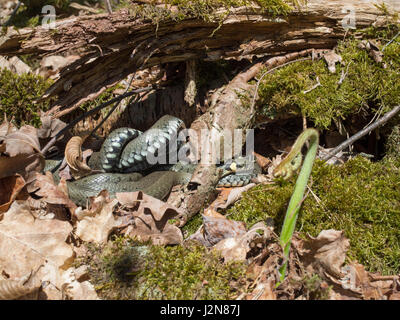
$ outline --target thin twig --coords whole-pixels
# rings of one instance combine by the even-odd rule
[[[95,133],[100,127],[111,115],[121,103],[122,99],[119,99],[105,117],[100,122],[90,133],[88,137],[89,137]],[[131,78],[128,84],[124,93],[125,94],[127,93],[131,85],[134,78],[134,74],[132,74]],[[135,98],[139,96],[138,95],[134,95],[132,99],[137,99]],[[131,99],[128,103],[128,107],[132,101]]]
[[[107,10],[109,14],[112,14],[113,13],[111,4],[109,0],[104,0],[105,5]]]
[[[148,87],[139,89],[138,89],[122,94],[117,97],[106,102],[85,113],[71,122],[54,136],[41,151],[43,155],[48,151],[50,147],[52,147],[60,136],[79,122],[84,119],[106,107],[111,104],[117,101],[119,101],[127,97],[134,95],[138,93],[149,91],[155,89],[155,87],[151,86]]]
[[[342,69],[342,73],[340,78],[338,82],[338,85],[341,85],[343,82],[348,73],[348,71],[349,67],[352,62],[351,60],[348,64],[345,73]]]
[[[303,94],[307,94],[308,93],[320,86],[321,86],[321,84],[319,80],[319,79],[318,75],[316,78],[317,82],[314,86],[307,90],[303,91]]]
[[[378,127],[384,124],[395,115],[396,115],[396,113],[400,111],[400,105],[394,107],[394,108],[372,124],[357,133],[342,143],[331,151],[325,156],[321,160],[326,161],[330,159],[338,153],[351,145],[356,141],[358,140]]]
[[[388,46],[400,35],[400,31],[386,44],[385,44],[381,51],[383,52],[386,48]]]

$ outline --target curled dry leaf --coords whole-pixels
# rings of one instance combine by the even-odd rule
[[[262,170],[262,172],[266,172],[268,167],[270,166],[271,162],[271,160],[270,159],[259,154],[255,152],[254,153],[255,159],[257,163],[260,167]]]
[[[25,180],[19,175],[16,175],[0,179],[0,221],[1,219],[2,213],[6,212],[9,208],[12,202],[16,199],[18,195],[25,185]]]
[[[67,163],[70,168],[71,175],[76,179],[84,177],[92,173],[92,169],[83,161],[82,151],[81,147],[84,140],[80,137],[76,136],[70,139],[66,146],[65,153],[65,158]]]
[[[222,204],[219,201],[216,206],[215,209],[222,208],[220,209],[225,209],[232,205],[233,204],[241,198],[243,193],[247,191],[256,186],[256,184],[255,183],[251,183],[242,187],[232,188],[227,198],[226,202]]]
[[[132,222],[124,232],[124,233],[141,241],[146,241],[151,240],[153,244],[159,245],[176,244],[182,243],[183,237],[181,230],[177,227],[167,222],[181,214],[179,209],[162,201],[147,195],[139,191],[140,192],[124,193],[117,193],[116,196],[122,205],[132,208]]]

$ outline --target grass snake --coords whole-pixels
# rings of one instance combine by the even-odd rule
[[[112,198],[118,192],[131,192],[140,190],[149,195],[162,200],[167,196],[174,185],[187,184],[190,180],[196,164],[183,164],[179,162],[174,165],[160,166],[149,163],[148,159],[160,157],[165,159],[168,164],[173,139],[177,137],[178,132],[183,128],[183,121],[170,115],[166,115],[161,118],[148,130],[143,133],[137,130],[129,128],[120,128],[111,132],[104,142],[99,152],[93,153],[88,163],[91,168],[103,171],[74,181],[67,181],[68,192],[70,199],[79,205],[86,206],[88,197],[97,196],[101,190],[107,190]],[[253,170],[228,174],[219,180],[218,185],[227,187],[247,185],[260,171],[259,167],[254,163]],[[52,171],[56,182],[59,181],[58,171],[61,161],[47,160],[44,171]],[[235,163],[239,168],[248,166],[248,159],[241,157],[239,163],[235,159]],[[233,161],[229,161],[221,165],[226,172],[230,167]],[[145,177],[140,172],[148,173]],[[179,140],[176,146],[180,148]]]

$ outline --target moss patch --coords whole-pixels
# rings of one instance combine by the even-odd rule
[[[143,19],[148,19],[157,25],[163,21],[181,21],[185,19],[200,19],[209,22],[217,22],[221,23],[228,14],[230,8],[245,6],[249,7],[254,4],[254,1],[246,0],[164,0],[165,6],[155,6],[151,4],[133,5],[126,1],[121,4],[120,7],[130,7],[131,13]],[[286,15],[291,12],[293,8],[290,5],[291,1],[275,0],[257,0],[257,2],[261,8],[262,11],[271,15],[271,16]],[[173,5],[178,10],[170,10],[167,5]],[[227,9],[224,11],[216,12],[222,8]]]
[[[14,122],[18,125],[28,124],[36,126],[40,126],[40,110],[46,111],[49,105],[49,101],[37,101],[51,85],[51,80],[45,80],[40,76],[34,75],[29,73],[19,76],[6,69],[0,69],[0,114],[6,114],[8,118],[14,117]]]
[[[321,161],[317,161],[312,172],[312,189],[319,201],[310,193],[303,204],[296,226],[302,232],[317,236],[321,230],[328,229],[344,230],[351,243],[349,258],[355,258],[367,267],[369,271],[378,271],[384,274],[399,274],[400,267],[400,170],[391,159],[386,159],[374,164],[362,157],[358,157],[340,166],[334,166],[324,165]],[[258,221],[273,217],[276,223],[278,232],[280,231],[287,206],[294,187],[295,178],[276,186],[259,186],[244,194],[243,198],[228,211],[230,219],[246,221],[248,227]]]
[[[386,70],[372,59],[367,52],[357,47],[358,41],[352,40],[339,43],[336,52],[341,55],[345,65],[336,64],[336,74],[331,74],[328,70],[326,64],[323,60],[298,62],[279,69],[264,79],[259,88],[259,113],[270,118],[274,118],[280,114],[292,114],[296,116],[306,115],[320,129],[327,129],[334,120],[341,120],[346,119],[351,115],[376,112],[381,106],[383,112],[387,112],[392,107],[400,103],[400,75],[398,71],[400,64],[400,43],[393,43],[385,49],[384,61],[387,66]],[[307,93],[303,93],[317,84],[317,77],[322,85]],[[343,72],[347,72],[345,79],[341,85],[337,84]]]
[[[231,299],[238,293],[234,285],[244,276],[245,266],[240,263],[233,263],[223,264],[221,259],[217,254],[210,252],[205,248],[193,243],[186,246],[161,247],[157,246],[144,246],[125,238],[118,238],[102,248],[89,246],[89,255],[79,262],[89,265],[89,272],[93,283],[100,297],[107,299],[208,299],[216,300]]]

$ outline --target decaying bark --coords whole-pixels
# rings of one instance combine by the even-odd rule
[[[233,8],[219,29],[217,24],[189,18],[178,23],[165,21],[156,26],[151,22],[136,18],[126,10],[108,14],[77,17],[59,21],[55,30],[48,30],[42,27],[17,30],[9,28],[5,35],[0,36],[0,55],[37,54],[47,55],[62,54],[77,54],[81,58],[62,70],[59,80],[49,90],[47,95],[58,95],[59,98],[49,114],[58,117],[64,114],[63,109],[77,107],[80,103],[94,98],[106,89],[137,70],[165,63],[198,59],[212,60],[225,59],[250,59],[255,56],[275,56],[311,48],[332,48],[346,33],[342,23],[354,18],[355,27],[360,28],[382,23],[388,17],[370,1],[346,0],[333,0],[327,1],[309,0],[306,7],[294,11],[286,17],[273,18],[253,8]],[[390,10],[400,10],[400,2],[392,0],[385,0]]]

